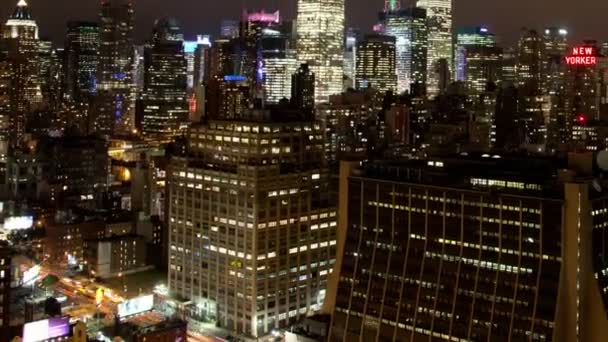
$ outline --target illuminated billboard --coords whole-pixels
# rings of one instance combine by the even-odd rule
[[[152,294],[134,298],[118,304],[118,317],[122,319],[123,318],[141,313],[152,310],[154,302],[154,297]]]
[[[70,335],[70,330],[69,317],[65,317],[53,318],[27,323],[23,326],[23,342],[36,342]]]
[[[565,57],[566,64],[574,66],[592,66],[597,64],[597,53],[595,47],[584,46],[582,47],[574,47],[571,52],[571,54]]]
[[[11,217],[6,217],[3,225],[3,229],[8,230],[21,230],[28,229],[33,227],[33,216],[13,216]]]

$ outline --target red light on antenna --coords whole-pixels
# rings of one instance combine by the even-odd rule
[[[580,125],[585,125],[587,120],[586,116],[582,114],[579,114],[576,118],[577,123]]]

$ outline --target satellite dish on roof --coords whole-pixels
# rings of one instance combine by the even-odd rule
[[[596,158],[596,161],[600,169],[604,171],[608,171],[608,151],[606,150],[604,150],[599,152]]]

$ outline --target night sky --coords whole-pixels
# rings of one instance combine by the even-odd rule
[[[514,43],[522,26],[538,28],[563,25],[568,27],[574,39],[593,38],[601,41],[608,40],[608,27],[604,24],[608,13],[608,0],[456,0],[456,25],[485,25],[498,34],[504,43]],[[238,18],[242,7],[254,8],[281,9],[283,17],[294,18],[296,0],[136,0],[136,15],[137,19],[136,36],[140,42],[148,36],[155,18],[166,15],[177,17],[188,37],[198,33],[218,33],[219,22],[223,18]],[[51,38],[57,42],[62,42],[67,19],[96,20],[99,0],[27,0],[40,27],[42,36]],[[384,0],[346,0],[347,16],[347,24],[368,31],[377,16],[376,12],[383,7]],[[3,21],[10,15],[18,0],[0,0],[0,14]]]

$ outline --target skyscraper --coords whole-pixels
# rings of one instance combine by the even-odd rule
[[[574,341],[599,342],[608,340],[607,233],[606,199],[593,180],[593,154],[571,154],[570,160],[471,154],[414,161],[369,163],[360,168],[353,164],[343,164],[340,181],[340,207],[338,222],[336,267],[327,290],[327,310],[333,313],[329,341],[548,341],[567,342]]]
[[[521,33],[517,50],[516,73],[517,85],[522,96],[523,104],[523,111],[519,121],[524,124],[526,139],[526,143],[535,145],[545,143],[546,130],[543,100],[545,100],[542,91],[543,55],[544,49],[542,37],[537,31],[523,28]]]
[[[427,47],[428,43],[427,39],[428,35],[426,12],[424,9],[412,7],[404,9],[385,12],[380,13],[379,18],[383,25],[384,29],[384,34],[395,37],[396,41],[396,59],[397,91],[400,93],[411,90],[413,84],[425,85],[427,81],[427,63],[428,53]]]
[[[343,62],[345,18],[345,8],[344,0],[298,0],[297,17],[297,45],[298,63],[307,64],[315,75],[315,103],[327,102],[330,95],[341,93],[343,86]]]
[[[152,38],[144,49],[144,79],[143,98],[141,102],[143,115],[141,127],[141,131],[145,135],[167,138],[183,133],[182,129],[186,127],[188,120],[187,85],[187,62],[184,55],[183,36],[176,20],[172,18],[165,18],[156,20]]]
[[[371,88],[376,89],[382,93],[389,91],[395,92],[397,87],[395,37],[383,35],[367,35],[364,40],[357,45],[357,57],[355,77],[356,88],[359,89]]]
[[[457,29],[455,52],[455,81],[465,81],[466,77],[466,66],[467,62],[466,57],[467,47],[472,46],[477,46],[492,47],[496,45],[496,36],[484,27],[462,27]]]
[[[99,60],[98,57],[100,41],[99,24],[91,22],[72,21],[68,22],[65,46],[65,63],[64,67],[65,73],[65,95],[67,99],[79,103],[87,103],[96,92],[97,88],[97,69]]]
[[[544,29],[543,36],[544,50],[541,92],[545,98],[544,102],[549,119],[547,130],[550,149],[555,149],[562,142],[566,140],[570,136],[568,126],[565,121],[564,104],[568,102],[565,99],[565,91],[567,67],[564,66],[564,58],[568,51],[568,30],[564,28],[553,27],[549,27]]]
[[[312,113],[314,109],[315,90],[315,74],[312,72],[307,64],[302,64],[292,76],[291,95],[291,102],[293,106],[306,112]]]
[[[525,92],[531,94],[539,94],[541,90],[543,65],[543,58],[544,44],[541,35],[535,30],[524,29],[521,31],[521,35],[518,43],[516,71],[517,75],[517,85],[525,90]]]
[[[344,89],[346,90],[349,88],[354,88],[356,63],[357,44],[360,38],[360,32],[356,29],[352,28],[348,28],[346,34],[345,42],[344,61],[344,76],[345,74]]]
[[[134,90],[132,73],[134,53],[133,38],[134,16],[134,5],[132,0],[102,0],[100,14],[100,40],[98,77],[98,95],[96,99],[94,118],[90,122],[92,130],[101,134],[110,135],[117,131],[129,131],[133,123]]]
[[[247,28],[241,36],[250,42],[251,48],[255,50],[255,72],[253,77],[259,92],[263,93],[262,97],[265,103],[276,104],[282,99],[290,97],[291,83],[291,75],[295,72],[297,65],[295,42],[292,21],[282,21],[279,10],[269,14],[263,10],[258,12],[249,12],[244,14],[243,25]]]
[[[40,107],[43,99],[39,71],[40,73],[40,43],[38,26],[32,15],[30,8],[25,0],[20,0],[13,13],[9,18],[2,29],[2,43],[7,54],[7,59],[11,65],[11,87],[10,94],[11,110],[10,117],[12,141],[16,142],[25,133],[26,115]]]
[[[169,286],[172,292],[208,308],[220,326],[250,337],[262,336],[277,328],[285,327],[321,307],[324,300],[327,280],[334,261],[335,243],[336,209],[328,205],[328,173],[323,166],[321,133],[317,124],[301,118],[286,119],[297,113],[290,113],[255,110],[239,120],[211,120],[204,126],[191,128],[189,145],[193,158],[173,158],[168,176],[170,249]]]
[[[465,82],[468,91],[470,95],[477,95],[485,91],[490,82],[496,84],[501,80],[502,72],[502,66],[503,50],[495,46],[489,46],[475,45],[466,48]]]
[[[427,79],[427,95],[432,96],[437,95],[443,89],[439,89],[440,78],[441,76],[438,72],[439,60],[445,59],[449,68],[453,68],[453,55],[454,51],[453,36],[453,0],[418,0],[418,6],[427,10],[428,42]]]

